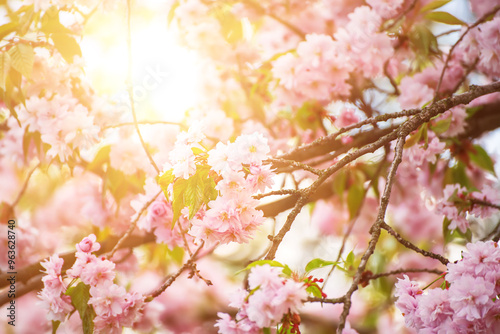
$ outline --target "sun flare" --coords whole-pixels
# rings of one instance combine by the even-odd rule
[[[183,117],[185,111],[193,107],[199,102],[200,96],[201,62],[198,55],[180,45],[174,33],[160,16],[153,16],[144,8],[140,13],[132,13],[132,48],[133,84],[134,100],[136,104],[138,117],[144,119],[153,118],[168,121],[180,121]],[[87,28],[89,32],[81,44],[87,75],[96,89],[101,93],[109,96],[118,104],[127,104],[129,99],[126,86],[129,61],[127,54],[127,49],[125,13],[118,11],[102,17],[96,14],[89,23]]]

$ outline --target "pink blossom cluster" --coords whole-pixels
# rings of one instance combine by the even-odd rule
[[[444,65],[443,63],[437,63],[432,66],[427,67],[422,71],[412,76],[405,76],[401,81],[399,88],[401,93],[398,99],[403,109],[420,108],[432,100],[435,94]],[[460,60],[454,57],[448,64],[440,87],[440,92],[448,92],[453,91],[458,88],[457,86],[463,79],[465,72]]]
[[[215,187],[221,193],[216,199],[208,203],[208,207],[201,219],[194,219],[190,234],[197,238],[212,242],[227,243],[233,241],[241,243],[248,241],[256,228],[262,224],[264,220],[262,212],[256,209],[258,201],[252,198],[253,194],[271,187],[274,183],[274,174],[270,166],[262,164],[270,150],[265,137],[259,133],[238,136],[234,143],[218,143],[215,148],[209,151],[207,161],[213,171],[222,178]]]
[[[240,309],[233,320],[228,314],[222,313],[218,313],[220,318],[217,322],[215,326],[219,328],[219,333],[224,334],[244,334],[261,333],[261,329],[274,326],[281,322],[285,315],[298,313],[307,297],[306,287],[304,283],[285,278],[280,274],[282,269],[265,265],[253,267],[250,272],[248,279],[250,292],[241,289],[230,304],[230,306]]]
[[[276,97],[278,106],[282,106],[291,105],[297,107],[302,105],[305,101],[312,100],[316,100],[320,102],[326,102],[333,98],[345,97],[349,94],[351,87],[347,82],[352,67],[345,57],[338,42],[334,41],[331,36],[319,34],[308,34],[305,41],[299,43],[297,47],[297,55],[290,53],[285,54],[273,62],[273,67],[272,72],[275,78],[279,80],[279,84],[276,90]]]
[[[232,55],[231,46],[223,37],[221,33],[221,25],[215,16],[210,14],[210,9],[203,1],[197,0],[181,0],[179,5],[175,10],[175,15],[178,20],[178,26],[181,33],[181,41],[191,48],[195,49],[202,54],[216,60],[225,61]]]
[[[42,142],[49,144],[51,148],[46,152],[50,158],[57,157],[63,162],[72,154],[74,150],[83,150],[88,148],[97,141],[98,137],[99,129],[94,123],[94,118],[86,107],[79,103],[77,99],[68,95],[56,95],[50,99],[33,96],[28,99],[25,105],[19,105],[18,110],[19,118],[24,127],[29,127],[29,131],[33,132],[38,131],[41,135]]]
[[[441,142],[438,138],[434,136],[433,138],[428,140],[428,143],[416,144],[408,148],[405,152],[405,160],[409,162],[411,166],[416,167],[420,167],[426,162],[432,163],[436,163],[437,159],[437,156],[443,152],[446,146],[445,142]]]
[[[74,309],[71,303],[70,297],[64,294],[66,287],[62,278],[61,272],[64,260],[55,255],[40,264],[45,268],[45,275],[42,279],[44,287],[39,294],[41,300],[40,305],[47,310],[47,319],[53,321],[64,321],[65,317]]]
[[[498,16],[489,21],[481,24],[468,33],[460,45],[464,60],[468,64],[472,64],[478,59],[478,69],[487,75],[492,77],[496,77],[500,76],[500,17]]]
[[[415,329],[420,333],[477,333],[496,334],[500,326],[500,321],[498,317],[500,310],[500,301],[498,297],[500,290],[500,250],[497,243],[492,241],[467,243],[467,252],[464,252],[462,260],[447,265],[445,289],[437,288],[422,290],[416,282],[412,281],[405,274],[404,279],[400,279],[396,285],[397,306],[404,316],[406,326]]]
[[[100,249],[100,244],[96,242],[96,236],[91,234],[76,245],[76,260],[72,267],[66,273],[68,278],[72,278],[73,282],[78,279],[90,288],[90,296],[89,303],[95,311],[94,326],[95,333],[121,333],[123,326],[130,327],[137,319],[144,304],[143,297],[137,293],[127,293],[124,288],[114,283],[115,275],[115,264],[103,257],[99,258],[91,253]],[[42,305],[49,311],[47,316],[49,320],[64,321],[72,308],[70,296],[64,294],[67,288],[63,281],[61,271],[64,261],[56,255],[42,264],[46,270],[46,276],[43,277],[44,287],[39,295]]]
[[[493,208],[489,206],[471,202],[471,200],[478,200],[493,204],[498,204],[500,201],[500,192],[493,186],[486,184],[480,192],[469,192],[463,187],[461,187],[457,184],[447,184],[443,191],[443,196],[436,206],[436,211],[450,219],[449,230],[453,230],[457,228],[464,234],[469,227],[469,223],[466,217],[468,213],[477,217],[486,218],[490,217],[497,209]]]
[[[383,20],[376,11],[367,6],[359,6],[352,13],[348,15],[349,21],[345,26],[338,29],[334,36],[340,46],[341,54],[348,58],[354,69],[366,78],[370,79],[379,76],[384,73],[384,64],[391,58],[394,53],[394,49],[390,37],[385,33],[380,31],[380,26]]]
[[[373,10],[379,14],[383,19],[387,19],[395,17],[403,8],[405,1],[403,0],[366,0],[367,4],[371,6]]]
[[[184,246],[183,240],[183,230],[189,229],[189,221],[183,213],[173,228],[172,227],[173,212],[171,202],[166,199],[165,194],[161,192],[147,208],[146,215],[140,217],[137,223],[138,228],[147,232],[153,231],[156,237],[157,242],[165,243],[171,248],[178,246]],[[131,205],[138,214],[144,206],[154,195],[160,191],[160,186],[152,179],[146,179],[145,188],[145,194],[139,194],[135,199],[131,201]],[[191,242],[192,237],[185,235],[186,241]]]

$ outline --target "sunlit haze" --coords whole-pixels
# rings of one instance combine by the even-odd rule
[[[165,18],[167,14],[167,8],[164,15],[158,15],[147,8],[142,7],[132,14],[133,81],[134,87],[134,98],[137,105],[137,111],[139,119],[160,119],[172,121],[179,121],[183,116],[185,111],[195,105],[199,98],[199,88],[200,64],[194,52],[181,47],[167,25]],[[128,64],[126,32],[126,14],[124,8],[120,7],[116,10],[108,13],[96,13],[89,22],[86,28],[87,33],[81,44],[87,75],[98,92],[110,96],[116,104],[128,104],[128,96],[126,83]]]

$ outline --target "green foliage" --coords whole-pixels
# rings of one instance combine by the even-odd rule
[[[443,221],[443,229],[444,243],[445,245],[451,242],[452,242],[460,244],[465,244],[465,242],[471,242],[472,238],[472,233],[470,229],[469,229],[464,233],[462,232],[458,229],[450,230],[449,227],[450,223],[451,225],[451,220],[445,217]]]
[[[88,304],[90,297],[90,292],[89,294],[90,287],[82,282],[81,281],[78,285],[68,288],[65,294],[71,297],[71,302],[72,304],[78,312],[82,321],[83,329],[84,334],[92,334],[94,325],[93,320],[95,317],[95,313],[92,306]]]
[[[428,62],[429,58],[432,56],[438,55],[439,53],[438,43],[436,38],[430,29],[425,25],[427,24],[415,24],[411,29],[408,35],[410,42],[410,44],[416,55],[416,64],[417,68],[421,69],[425,67]]]
[[[14,46],[8,50],[11,61],[10,63],[13,68],[24,76],[30,78],[33,67],[34,61],[34,51],[32,46],[27,44],[19,43]]]
[[[8,73],[11,66],[11,58],[9,53],[7,52],[1,52],[0,55],[0,88],[5,91],[6,89],[6,82]]]
[[[337,265],[338,262],[331,261],[327,261],[319,258],[312,259],[314,260],[309,261],[305,268],[306,274],[313,270],[320,268],[327,267],[325,266]]]
[[[452,117],[450,116],[444,119],[443,119],[431,124],[430,128],[434,133],[438,135],[442,134],[448,130],[449,129],[452,122]]]
[[[68,63],[72,63],[75,56],[82,56],[82,52],[78,43],[74,38],[69,35],[65,33],[51,33],[51,38],[54,44],[54,45],[63,57]]]
[[[477,166],[495,175],[494,164],[491,158],[483,148],[479,145],[473,145],[473,150],[468,150],[468,156],[473,163]]]
[[[354,184],[352,184],[348,190],[347,199],[347,203],[350,219],[352,219],[357,216],[363,202],[365,194],[365,190],[362,182],[357,182]]]
[[[426,146],[428,142],[428,133],[427,135],[428,124],[426,123],[419,127],[418,131],[413,134],[409,136],[405,143],[404,148],[408,148],[418,143],[422,140],[426,141],[425,142]]]
[[[429,20],[445,24],[452,25],[460,25],[467,26],[467,24],[454,16],[447,12],[437,11],[435,12],[430,12],[425,15],[425,18],[429,19]]]
[[[52,334],[56,334],[58,328],[61,323],[60,321],[56,321],[52,320]]]
[[[206,165],[198,165],[197,168],[196,173],[188,179],[180,178],[175,179],[175,178],[171,169],[159,177],[158,182],[164,192],[166,197],[169,198],[168,193],[168,188],[171,183],[173,183],[172,197],[172,205],[173,213],[172,228],[174,227],[180,216],[182,211],[185,207],[189,207],[189,219],[193,218],[203,204],[207,204],[211,201],[216,199],[218,195],[218,192],[215,188],[216,184],[213,178],[209,175],[210,171],[210,166]]]
[[[441,7],[445,5],[451,1],[452,0],[437,0],[429,3],[422,7],[420,11],[421,13],[433,10]]]

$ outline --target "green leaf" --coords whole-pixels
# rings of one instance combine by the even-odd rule
[[[334,193],[339,196],[341,203],[343,203],[344,196],[344,192],[346,187],[347,181],[347,174],[345,170],[341,169],[342,170],[338,171],[333,180],[332,185]]]
[[[445,5],[451,1],[452,0],[435,0],[437,1],[433,1],[422,7],[420,11],[421,13],[433,10],[441,7]]]
[[[357,214],[363,202],[364,194],[365,196],[365,191],[361,182],[351,185],[351,186],[348,191],[347,198],[347,203],[350,216],[350,219],[353,219]]]
[[[11,59],[9,53],[5,52],[1,52],[0,55],[0,88],[5,91],[6,91],[6,81],[7,77],[10,67]]]
[[[65,33],[51,33],[51,38],[54,43],[54,45],[66,61],[68,63],[73,63],[74,56],[82,56],[82,52],[78,43],[74,38],[69,35]]]
[[[23,36],[28,32],[33,20],[35,14],[34,9],[34,5],[30,5],[25,8],[24,13],[23,12],[20,16],[19,14],[19,20],[17,28],[17,32],[19,36]]]
[[[491,158],[483,148],[479,145],[474,145],[474,151],[470,150],[468,151],[468,155],[471,161],[479,167],[485,170],[490,172],[495,175],[494,164]]]
[[[267,264],[273,267],[285,267],[284,265],[277,261],[273,260],[260,260],[252,262],[243,269],[236,272],[235,275],[236,275],[242,272],[250,269],[257,266],[261,266]]]
[[[284,275],[290,277],[292,275],[292,271],[290,267],[289,266],[285,264],[282,272],[283,272]]]
[[[199,155],[203,153],[204,153],[206,152],[202,149],[198,147],[192,147],[191,149],[194,155]]]
[[[111,145],[106,145],[102,147],[101,147],[95,156],[92,162],[89,163],[86,168],[90,171],[95,172],[102,170],[102,166],[106,163],[109,162],[109,156],[111,148]]]
[[[33,48],[29,45],[20,43],[8,50],[11,60],[11,66],[20,73],[27,78],[30,78],[33,67],[34,61],[34,53]]]
[[[10,22],[0,26],[0,40],[2,40],[11,33],[15,31],[16,31],[17,27],[18,27],[18,23],[14,22]]]
[[[219,22],[221,27],[220,31],[222,35],[228,43],[235,43],[243,38],[243,26],[241,21],[231,11],[231,6],[221,6],[213,12],[214,13]]]
[[[419,24],[413,26],[409,34],[410,43],[419,58],[417,63],[420,62],[422,66],[427,63],[429,55],[438,54],[439,52],[437,39],[429,28],[424,24]]]
[[[168,254],[174,261],[177,265],[181,266],[183,263],[184,255],[185,253],[184,248],[180,247],[176,247],[171,250],[169,248],[168,253]]]
[[[467,24],[454,16],[447,12],[437,11],[435,12],[430,12],[425,15],[425,18],[437,22],[450,25],[462,25],[466,26]]]
[[[314,297],[321,298],[323,297],[321,289],[315,284],[311,285],[306,288],[306,292],[313,295]]]
[[[271,334],[271,331],[269,327],[265,327],[264,329],[263,327],[263,334]]]
[[[56,321],[52,320],[52,334],[56,334],[58,328],[61,323],[61,321]]]
[[[167,191],[168,188],[170,184],[174,181],[175,177],[173,174],[173,169],[170,169],[165,172],[160,176],[157,178],[158,183],[162,189],[165,194],[166,198],[168,198]]]
[[[410,136],[406,141],[404,147],[404,148],[408,148],[420,142],[422,138],[422,137],[427,138],[427,124],[421,125],[417,132],[411,135]]]
[[[167,22],[169,27],[175,15],[175,10],[179,7],[180,3],[179,1],[175,1],[171,6],[168,13],[167,18]]]
[[[181,214],[182,209],[186,206],[185,202],[184,197],[188,184],[188,180],[181,178],[176,180],[173,186],[173,203],[172,201],[173,217],[172,224],[171,228],[173,229],[175,225]]]
[[[353,252],[354,251],[351,251],[346,258],[345,262],[346,266],[351,265],[353,265],[354,264],[355,256]]]
[[[59,10],[56,5],[48,9],[42,17],[41,22],[42,22],[41,31],[46,34],[61,33],[72,33],[72,31],[60,23],[59,16]]]
[[[87,305],[90,298],[90,292],[89,294],[90,287],[82,282],[81,281],[78,285],[68,288],[65,294],[70,296],[72,304],[78,312],[82,321],[83,330],[84,334],[92,334],[94,325],[93,320],[95,316],[95,313],[91,305]]]
[[[431,125],[431,130],[438,135],[439,135],[447,131],[449,128],[452,122],[452,120],[451,116],[444,119],[440,120]]]
[[[203,180],[203,176],[201,173],[197,173],[188,180],[188,185],[186,189],[185,196],[185,205],[189,207],[189,219],[192,219],[198,211],[204,202],[204,196],[205,180]]]
[[[308,263],[305,268],[306,273],[308,273],[313,270],[327,266],[334,265],[335,265],[339,262],[327,261],[319,258],[315,258]]]

